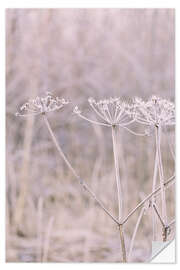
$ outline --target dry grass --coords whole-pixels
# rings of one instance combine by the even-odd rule
[[[7,224],[7,261],[16,261],[91,262],[119,262],[121,258],[118,229],[110,219],[87,194],[83,192],[62,160],[60,160],[41,117],[23,120],[15,118],[14,114],[19,104],[48,90],[53,90],[54,94],[72,100],[73,104],[63,109],[62,113],[56,112],[47,116],[59,142],[79,174],[112,212],[114,216],[118,216],[118,207],[111,138],[111,130],[105,127],[93,126],[77,119],[72,113],[74,105],[81,107],[86,114],[90,113],[85,101],[90,96],[103,98],[111,96],[121,96],[126,99],[135,95],[147,97],[154,93],[174,101],[174,11],[167,9],[162,10],[144,9],[120,10],[116,9],[100,10],[35,10],[13,9],[7,11],[7,56],[6,60],[7,116],[7,202],[6,206]],[[125,216],[151,192],[155,154],[155,145],[153,137],[136,137],[123,130],[118,136],[119,157],[121,166],[122,187],[124,191]],[[131,261],[146,261],[151,254],[152,222],[151,213],[142,219],[141,230],[137,232]],[[162,135],[161,147],[165,178],[168,179],[174,172],[174,161],[172,155],[174,144],[174,132],[171,128],[167,134]],[[170,223],[174,216],[174,189],[172,185],[166,192],[168,219]],[[129,219],[125,227],[126,243],[128,249],[139,212]],[[136,132],[142,132],[141,128],[135,127]],[[161,230],[157,233],[161,238]],[[170,147],[168,143],[170,137]]]

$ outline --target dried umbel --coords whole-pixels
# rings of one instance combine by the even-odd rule
[[[119,217],[117,218],[108,210],[82,178],[78,175],[67,158],[62,149],[55,136],[47,117],[46,113],[60,109],[69,102],[47,93],[47,96],[41,98],[39,97],[24,104],[20,109],[20,113],[16,115],[25,116],[42,114],[42,115],[51,138],[60,156],[64,161],[74,177],[96,202],[100,207],[111,219],[118,226],[119,230],[122,255],[122,261],[124,262],[131,261],[131,257],[133,249],[135,238],[143,216],[147,213],[149,208],[153,207],[154,212],[153,213],[157,215],[162,225],[163,233],[163,241],[166,241],[171,226],[175,223],[174,219],[170,222],[167,221],[166,216],[166,211],[165,207],[166,203],[164,193],[165,195],[165,188],[174,182],[175,175],[171,177],[166,181],[164,181],[163,169],[161,157],[160,140],[160,135],[161,125],[173,124],[175,121],[175,110],[173,104],[160,98],[152,97],[148,102],[144,102],[140,99],[136,98],[134,104],[129,105],[118,98],[110,98],[110,99],[97,102],[93,98],[88,99],[91,106],[95,112],[103,121],[99,122],[86,118],[76,106],[73,111],[82,118],[92,123],[110,127],[112,131],[112,139],[114,158],[114,163],[117,186],[118,199]],[[144,136],[148,134],[138,134],[128,128],[127,125],[134,122],[144,123],[150,127],[154,125],[153,127],[156,131],[156,141],[155,176],[153,182],[155,183],[151,193],[130,211],[128,215],[124,216],[123,205],[123,193],[120,173],[119,160],[118,133],[122,127],[127,130],[136,135]],[[139,210],[140,212],[132,235],[129,250],[127,253],[126,240],[124,232],[124,227],[131,216]],[[162,195],[162,216],[154,200],[160,191]],[[157,171],[159,168],[160,182],[160,187],[156,186]]]
[[[20,107],[20,112],[17,112],[16,115],[19,116],[23,116],[34,115],[43,114],[49,112],[50,112],[61,109],[64,105],[68,104],[70,102],[63,99],[58,98],[60,97],[56,97],[52,94],[48,92],[47,93],[45,97],[38,97],[38,96],[34,99],[30,100],[24,104]]]
[[[130,118],[132,113],[131,105],[128,104],[124,102],[119,98],[113,98],[102,100],[101,100],[97,102],[93,98],[89,98],[88,100],[91,107],[98,116],[104,122],[97,122],[87,118],[88,117],[83,116],[81,111],[79,110],[77,106],[74,109],[74,113],[78,114],[80,117],[92,123],[98,124],[106,126],[117,126],[115,125],[121,126],[125,126],[130,124],[136,120]]]
[[[158,126],[175,125],[175,104],[165,99],[160,98],[160,97],[153,96],[146,102],[139,98],[135,98],[134,103],[134,119],[139,123],[152,126]]]

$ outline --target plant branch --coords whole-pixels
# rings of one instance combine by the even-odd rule
[[[128,261],[130,261],[131,257],[134,244],[134,242],[137,232],[138,229],[142,218],[146,209],[147,208],[143,207],[140,212],[139,216],[137,220],[137,222],[134,229],[133,234],[131,241],[130,246],[128,257]]]
[[[160,179],[161,195],[162,212],[163,221],[164,219],[165,224],[167,224],[167,217],[166,200],[165,195],[164,180],[164,176],[162,163],[162,159],[160,146],[161,142],[161,130],[160,126],[156,126],[155,129],[156,145],[157,152],[158,156],[158,160],[159,174]]]
[[[173,225],[175,223],[175,219],[174,219],[167,225],[169,226]]]
[[[123,225],[121,224],[119,224],[120,239],[121,243],[122,255],[123,262],[127,262],[126,254],[126,250],[124,236]]]
[[[123,221],[122,224],[126,223],[129,218],[143,205],[144,205],[144,204],[147,200],[152,199],[150,198],[154,195],[158,195],[156,194],[161,190],[161,186],[159,186],[155,191],[151,193],[142,201],[131,211]],[[173,181],[175,177],[175,175],[172,176],[165,182],[164,183],[165,188],[167,186],[169,185],[167,184],[174,183]]]
[[[157,148],[156,150],[156,154],[155,158],[154,171],[153,179],[152,192],[154,192],[156,188],[157,182],[158,165],[158,159]],[[153,207],[152,210],[152,218],[153,234],[153,241],[156,241],[157,231],[157,218],[153,210]],[[152,196],[152,206],[155,202],[155,196]]]
[[[119,217],[119,223],[123,217],[123,212],[122,214],[123,206],[122,191],[122,187],[120,178],[119,167],[118,152],[117,137],[116,130],[116,126],[112,126],[112,136],[113,148],[114,158],[115,170],[116,180],[118,196],[118,201]]]
[[[98,199],[94,193],[88,186],[79,176],[74,169],[66,157],[57,141],[57,140],[52,130],[48,120],[45,114],[43,114],[44,120],[50,134],[52,140],[55,145],[58,152],[63,159],[66,164],[74,176],[79,182],[79,183],[83,188],[83,189],[87,191],[91,196],[98,204],[104,211],[115,223],[119,225],[119,224],[118,220],[114,217],[113,216],[104,206],[100,200]]]
[[[155,203],[154,202],[153,207],[154,208],[156,215],[157,213],[157,216],[162,226],[165,227],[166,226],[161,216]]]

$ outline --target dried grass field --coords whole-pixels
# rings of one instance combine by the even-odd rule
[[[59,155],[50,137],[41,115],[23,118],[14,116],[19,107],[28,100],[43,95],[48,91],[61,98],[71,101],[61,109],[46,114],[58,142],[78,174],[84,180],[112,214],[118,217],[118,200],[114,166],[113,148],[110,128],[105,126],[93,125],[79,118],[72,110],[77,105],[87,117],[97,120],[87,98],[92,97],[98,100],[113,97],[120,97],[127,102],[137,96],[146,100],[154,94],[174,102],[175,98],[174,23],[175,18],[174,9],[6,9],[6,16],[6,258],[7,262],[121,262],[121,250],[118,227],[80,185]],[[129,133],[125,128],[118,132],[117,145],[124,202],[124,215],[127,216],[130,211],[152,191],[152,186],[155,156],[155,139],[153,135],[140,137]],[[142,218],[134,243],[131,262],[145,262],[150,258],[152,237],[152,210],[150,206]],[[175,170],[174,154],[175,144],[174,125],[163,130],[161,141],[162,160],[165,180],[172,176]],[[168,223],[175,217],[175,200],[174,185],[166,188]],[[125,242],[127,250],[129,250],[133,231],[140,212],[139,209],[124,226]],[[145,126],[133,124],[133,131],[140,133],[145,132]],[[162,232],[159,223],[157,240],[161,240]],[[168,240],[174,238],[174,226],[172,226]],[[157,205],[161,206],[161,196],[157,196]],[[158,178],[157,186],[161,185]]]

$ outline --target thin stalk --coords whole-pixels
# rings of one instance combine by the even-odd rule
[[[164,176],[162,163],[162,159],[160,146],[161,142],[161,130],[160,126],[156,126],[155,129],[156,145],[157,152],[158,156],[158,160],[159,174],[160,179],[161,195],[162,211],[162,217],[165,223],[166,225],[167,223],[167,217],[166,200],[165,195],[164,180]]]
[[[167,225],[170,226],[172,225],[175,224],[175,219],[174,219]]]
[[[153,181],[152,192],[154,192],[156,188],[157,182],[158,165],[158,154],[156,149],[155,163],[154,166],[154,170]],[[153,235],[153,241],[156,241],[157,237],[157,218],[154,212],[153,207],[152,210],[152,219]],[[152,196],[152,205],[154,205],[155,201],[156,203],[155,197],[156,196]]]
[[[106,126],[110,127],[112,125],[109,124],[98,122],[90,119],[86,117],[81,114],[79,114],[79,118],[80,117],[85,120],[93,124],[99,125]]]
[[[117,137],[116,130],[116,126],[112,126],[112,136],[113,148],[114,158],[115,170],[116,180],[118,196],[118,202],[119,218],[119,219],[120,224],[123,216],[123,211],[122,213],[123,208],[122,189],[121,181],[120,178],[119,167],[118,152]]]
[[[122,253],[122,259],[124,263],[127,262],[126,255],[126,250],[124,236],[123,226],[121,223],[119,226],[120,238]]]
[[[142,134],[143,133],[137,133],[130,129],[125,126],[123,126],[120,124],[117,125],[127,130],[128,131],[132,134],[138,136],[146,136],[147,134],[146,133]]]
[[[142,218],[146,209],[147,208],[143,207],[140,212],[139,216],[137,220],[137,222],[134,229],[133,235],[131,240],[129,252],[128,257],[128,261],[129,261],[131,260],[132,252],[134,244],[134,242],[137,232],[138,229]]]
[[[154,207],[155,213],[156,213],[159,220],[163,228],[164,227],[166,226],[162,218],[156,205],[157,204],[153,204],[153,209]]]
[[[119,219],[119,223],[121,223],[121,221],[123,217],[123,205],[122,192],[122,188],[120,178],[119,167],[118,152],[117,137],[116,130],[116,126],[112,126],[112,138],[113,146],[114,160],[115,168],[116,180],[118,196],[118,201]],[[122,254],[123,262],[126,262],[126,250],[125,245],[123,228],[123,224],[120,224],[119,227],[120,236],[120,240],[121,244]]]
[[[170,228],[169,225],[165,225],[165,224],[160,214],[156,205],[154,203],[153,207],[157,215],[162,226],[162,234],[163,242],[167,241],[167,238],[170,232]]]
[[[98,199],[94,193],[88,186],[80,177],[76,172],[66,157],[57,141],[55,136],[52,130],[48,120],[45,114],[43,114],[44,120],[50,134],[52,140],[55,145],[57,150],[59,154],[66,164],[74,176],[79,182],[79,183],[83,188],[83,189],[87,191],[91,196],[98,204],[104,211],[115,223],[119,225],[119,224],[118,220],[114,217],[113,216],[104,206],[100,200]]]
[[[161,191],[161,186],[159,186],[155,191],[151,193],[143,200],[129,213],[123,221],[122,224],[125,224],[129,219],[139,208],[143,206],[145,202],[151,199],[153,195],[157,195],[157,193]],[[174,174],[173,176],[169,178],[165,183],[164,181],[164,185],[165,187],[169,185],[170,183],[174,183],[173,181],[175,177]]]

